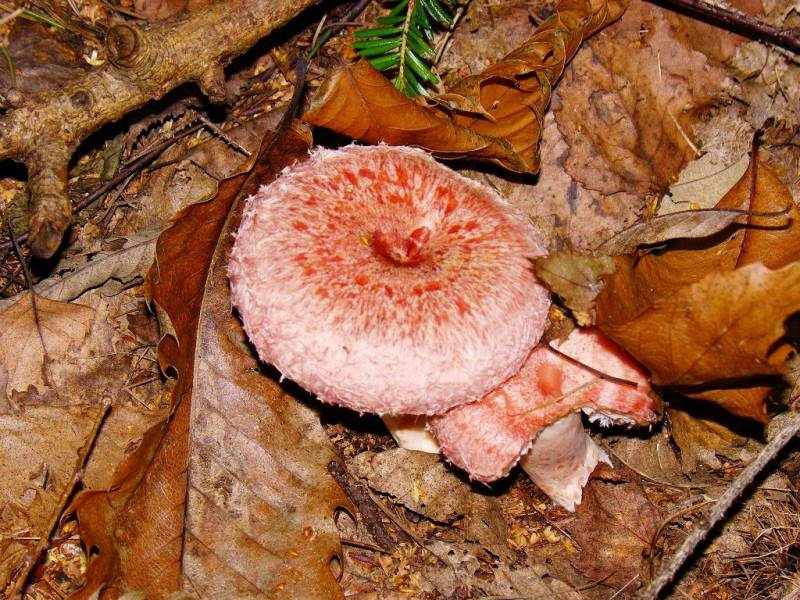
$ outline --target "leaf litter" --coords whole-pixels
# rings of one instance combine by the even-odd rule
[[[728,37],[709,45],[709,38],[720,38],[715,34],[709,37],[708,30],[696,29],[683,17],[678,18],[648,5],[635,3],[620,23],[589,42],[597,69],[629,64],[619,58],[626,53],[645,47],[650,60],[648,68],[658,65],[661,58],[662,75],[677,86],[674,98],[651,87],[656,84],[641,77],[641,72],[634,70],[626,83],[631,89],[608,86],[607,74],[582,68],[581,58],[590,54],[587,50],[577,55],[578,64],[568,68],[553,106],[557,108],[558,128],[551,115],[541,123],[544,130],[543,162],[539,180],[511,181],[495,172],[473,172],[478,179],[491,181],[531,216],[547,227],[552,248],[593,250],[603,241],[628,228],[654,197],[641,194],[644,192],[659,193],[669,187],[681,168],[695,154],[687,140],[712,157],[723,156],[725,152],[741,157],[741,147],[736,155],[735,144],[723,143],[723,137],[706,140],[695,132],[706,133],[716,120],[730,118],[731,106],[718,106],[717,100],[723,94],[721,75],[725,73],[722,63],[744,46]],[[456,597],[469,597],[480,590],[498,595],[528,595],[527,597],[607,597],[611,592],[619,591],[628,581],[615,581],[611,590],[604,588],[610,581],[601,577],[609,573],[601,561],[586,560],[608,540],[592,538],[591,534],[582,538],[564,525],[565,515],[551,505],[527,482],[518,477],[497,490],[475,489],[442,467],[431,467],[440,471],[429,485],[419,486],[419,472],[400,470],[404,475],[400,481],[376,482],[374,473],[358,471],[380,493],[397,492],[393,500],[376,498],[394,512],[397,519],[431,550],[429,552],[417,543],[400,542],[387,554],[364,547],[372,544],[370,536],[349,540],[363,546],[346,546],[342,555],[342,585],[353,592],[368,594],[378,590],[381,597],[428,595],[439,597],[448,593]],[[180,416],[176,410],[167,422],[167,432],[164,433],[164,409],[172,402],[166,394],[161,395],[153,389],[138,402],[112,410],[104,425],[88,464],[84,479],[88,489],[97,491],[99,497],[111,488],[114,499],[127,498],[130,493],[136,500],[128,502],[114,519],[124,519],[124,515],[160,515],[154,526],[166,526],[165,532],[182,531],[180,523],[175,525],[175,515],[161,515],[166,497],[153,492],[160,489],[156,484],[176,465],[160,464],[149,455],[164,446],[171,446],[174,459],[187,454],[175,453],[175,446],[180,444],[180,435],[169,437],[178,418],[192,419],[192,411]],[[150,175],[132,183],[130,198],[135,200],[137,188],[143,185],[154,204],[152,210],[137,214],[126,207],[117,210],[112,221],[122,237],[119,247],[108,246],[98,255],[93,248],[87,253],[88,261],[82,264],[80,256],[67,268],[75,275],[73,287],[58,288],[57,278],[45,284],[55,300],[75,300],[105,315],[114,313],[99,300],[82,297],[82,287],[100,286],[106,302],[133,301],[141,297],[141,288],[123,289],[137,282],[146,263],[146,255],[134,259],[134,251],[124,252],[137,243],[137,230],[142,230],[158,216],[161,219],[174,212],[195,190],[205,186],[205,198],[217,187],[214,178],[206,178],[205,166],[210,163],[202,158],[190,160],[185,148],[177,149],[170,159],[179,161],[153,170],[160,182]],[[246,496],[235,479],[215,478],[208,474],[220,474],[213,471],[212,461],[207,464],[202,458],[194,459],[200,473],[196,490],[189,494],[189,514],[208,516],[209,527],[194,539],[190,534],[192,553],[185,557],[178,548],[154,557],[146,543],[159,539],[146,530],[139,541],[130,529],[122,529],[124,543],[107,545],[107,540],[97,546],[103,549],[100,557],[122,551],[122,555],[110,570],[95,556],[88,572],[81,572],[94,584],[106,577],[114,584],[135,588],[140,582],[128,574],[141,564],[151,571],[150,578],[174,576],[174,567],[163,567],[165,557],[197,568],[200,578],[204,573],[229,573],[215,557],[222,552],[230,564],[252,565],[253,555],[249,554],[249,541],[237,537],[238,542],[215,537],[214,527],[220,522],[237,523],[247,517],[254,528],[261,522],[251,510],[234,510],[248,504],[235,504]],[[618,481],[619,475],[600,474],[601,478],[591,481],[587,498],[589,499],[579,516],[586,525],[586,531],[604,515],[614,512],[613,508],[638,506],[647,518],[651,530],[656,516],[646,506],[658,505],[667,517],[687,497],[691,501],[686,488],[671,488],[653,482],[659,480],[673,486],[692,485],[692,480],[675,469],[674,447],[667,443],[645,445],[645,441],[615,436],[607,438],[617,446],[622,438],[643,458],[651,452],[659,469],[647,470],[645,462],[634,465],[648,477],[627,473],[628,483]],[[38,404],[27,398],[20,399],[22,410],[51,410],[48,418],[69,428],[74,437],[48,436],[42,419],[43,433],[25,440],[32,445],[28,454],[30,460],[9,474],[9,481],[19,481],[21,490],[10,509],[2,508],[5,519],[10,511],[18,510],[20,501],[35,497],[34,505],[52,507],[58,491],[73,476],[70,465],[74,464],[75,450],[85,442],[90,415],[97,414],[98,403],[68,403],[66,407]],[[779,492],[756,492],[755,502],[747,502],[742,530],[724,538],[732,543],[728,547],[742,550],[738,555],[725,554],[725,546],[719,552],[731,566],[727,571],[724,562],[713,562],[715,554],[701,560],[702,572],[691,572],[681,590],[694,597],[704,591],[735,589],[741,598],[757,589],[772,590],[772,594],[784,588],[759,578],[752,557],[746,558],[751,543],[768,542],[776,545],[758,548],[771,556],[786,556],[781,547],[792,543],[792,538],[773,538],[771,533],[758,535],[757,530],[768,531],[776,526],[796,527],[791,521],[782,524],[778,519],[783,518],[772,514],[758,498]],[[696,480],[721,483],[739,470],[741,463],[753,455],[741,452],[737,440],[721,433],[731,443],[715,446],[707,434],[696,434],[696,427],[679,431],[684,413],[676,402],[676,408],[670,410],[677,445],[682,449],[679,458],[683,460],[684,449],[710,447],[708,464],[685,469]],[[183,437],[184,444],[190,439],[197,454],[191,457],[207,457],[209,453],[225,453],[218,439],[228,440],[238,430],[250,431],[251,421],[260,419],[263,408],[244,403],[241,417],[231,431],[224,423],[203,417],[200,430],[204,435],[199,438]],[[781,63],[777,79],[762,82],[759,77],[740,76],[742,85],[749,86],[748,101],[753,106],[737,123],[744,127],[759,121],[754,127],[763,125],[764,106],[768,106],[759,94],[780,99],[780,83],[792,84],[792,65],[784,67]],[[635,521],[626,518],[625,510],[617,510],[619,531],[615,523],[611,540],[617,540],[613,546],[621,553],[617,557],[618,565],[632,577],[642,569],[642,544]],[[629,110],[629,102],[637,94],[647,97],[647,101],[658,110],[650,113],[632,111],[637,135],[641,141],[638,148],[623,137],[620,147],[633,154],[621,161],[618,154],[609,151],[605,140],[615,143],[608,133],[630,135],[632,131],[610,126],[607,106],[614,110]],[[436,484],[459,488],[457,496],[463,504],[456,513],[464,512],[446,525],[426,514],[423,507],[412,501],[416,495],[420,498]],[[458,29],[455,34],[468,45],[471,39],[480,41],[492,18],[500,14],[492,33],[503,31],[502,6],[499,11],[475,1],[469,9],[475,18],[467,35]],[[471,508],[470,495],[478,499],[475,505],[493,507],[495,520],[487,523],[493,533],[505,532],[506,540],[490,539],[470,532],[469,522],[485,513],[485,509]],[[691,85],[687,88],[687,74],[695,73],[680,64],[687,55],[693,65],[706,65],[709,71],[703,75],[710,82],[708,90],[718,90],[717,95],[710,99]],[[219,387],[217,378],[205,375],[213,371],[215,359],[201,360],[203,367],[199,381],[202,396],[218,397],[237,387]],[[675,546],[690,523],[691,514],[671,522],[659,545],[668,553]],[[25,511],[15,513],[18,527],[12,527],[17,550],[30,547],[24,532],[39,531]],[[233,336],[224,343],[216,335],[214,344],[225,348],[222,358],[250,356],[239,337]],[[572,125],[563,114],[587,100],[582,97],[589,85],[590,92],[603,90],[590,99],[591,107]],[[350,443],[365,445],[367,450],[375,443],[357,427],[343,431]],[[778,156],[782,160],[791,153],[784,147],[765,145],[765,160],[774,167]],[[53,547],[74,542],[74,520],[61,527]],[[743,239],[752,234],[738,236],[736,257],[754,252],[759,240]],[[745,210],[776,213],[794,205],[790,193],[788,204],[772,203],[766,208],[736,206]],[[35,431],[36,418],[19,416],[24,412],[4,415],[12,427],[28,422]],[[588,151],[591,166],[582,166],[579,146],[587,140],[600,149]],[[87,523],[87,529],[81,531],[85,543],[90,536],[108,526],[100,521]],[[796,190],[796,180],[792,179],[791,168],[779,169],[776,176]],[[214,505],[230,512],[219,522],[212,517],[220,513],[201,511],[193,514],[192,508],[210,509]],[[796,511],[791,495],[776,496],[784,512]],[[236,320],[211,320],[222,332],[236,330]],[[775,489],[792,489],[785,476],[779,474],[769,482]],[[332,515],[335,503],[320,503],[312,509],[318,515]],[[131,320],[119,324],[125,336],[141,330]],[[624,498],[602,496],[606,488],[613,490],[629,489],[637,491],[625,492]],[[789,567],[787,564],[773,563],[771,572],[780,579]],[[633,19],[625,23],[629,17],[640,18],[649,25],[639,37]],[[571,307],[576,312],[591,311],[591,297]],[[672,146],[654,147],[652,141],[665,132]],[[485,56],[475,63],[481,67],[474,73],[492,64],[499,56]],[[337,538],[329,523],[324,531],[326,548]],[[742,404],[757,414],[763,404],[750,399]],[[115,482],[125,482],[123,486],[138,486],[147,491],[115,490]],[[167,331],[178,331],[162,311],[162,326]],[[570,563],[581,567],[584,574],[596,568],[589,580],[572,570]],[[109,336],[94,325],[84,337]],[[464,72],[445,76],[445,81],[454,82],[471,74]],[[733,572],[737,583],[731,588],[726,588],[726,574]],[[527,37],[518,19],[512,25],[520,38]],[[62,398],[69,387],[58,387],[69,378],[59,378],[56,387]],[[776,111],[791,124],[790,107]],[[210,154],[218,158],[227,146],[224,141]],[[58,453],[47,454],[53,443],[64,441]],[[40,510],[39,522],[47,522],[51,509]],[[200,532],[202,523],[191,521],[190,533]],[[517,7],[509,12],[519,17],[530,7]],[[641,257],[640,261],[652,255],[667,254],[662,247]],[[223,294],[211,293],[210,303],[221,303]],[[213,553],[196,550],[210,540]],[[379,452],[392,444],[385,439],[374,449]],[[695,211],[687,211],[685,218],[702,220]],[[390,461],[389,455],[376,454],[372,460]],[[8,438],[17,451],[19,438],[12,435]],[[730,216],[716,215],[717,226]],[[128,371],[131,363],[118,366],[117,371]],[[181,387],[181,372],[171,385]],[[237,370],[245,364],[258,369],[255,363],[236,363]],[[769,130],[766,137],[781,135],[780,131]],[[245,483],[253,485],[252,474],[245,475]],[[624,455],[626,462],[633,463],[631,451]],[[671,108],[672,116],[660,110],[664,106]],[[621,597],[633,589],[632,585],[619,593]],[[309,431],[314,431],[314,419],[308,421]],[[642,166],[650,159],[657,168]],[[434,513],[437,517],[450,516],[455,513]],[[143,240],[149,249],[153,236]],[[146,194],[139,194],[140,201],[148,202]],[[732,271],[742,270],[745,259]],[[644,239],[628,231],[633,240]],[[532,13],[546,15],[547,8]],[[282,408],[290,396],[277,396],[283,399]],[[447,559],[446,567],[435,556]],[[498,55],[511,48],[497,48]],[[517,561],[513,565],[507,560],[515,556]],[[237,470],[232,463],[225,463],[226,467]],[[713,497],[717,488],[707,488]],[[343,505],[347,500],[334,494]],[[156,135],[160,132],[160,124],[153,130]],[[716,579],[708,579],[708,573],[714,573]],[[81,233],[92,234],[86,226]],[[630,171],[631,164],[641,171]],[[142,314],[139,308],[130,315]],[[777,195],[786,199],[786,191]],[[675,50],[675,57],[665,50]],[[110,276],[110,286],[103,281]],[[42,289],[43,297],[51,294]],[[677,223],[679,233],[684,225]],[[329,456],[328,451],[322,451],[322,456]],[[158,3],[150,3],[159,11]],[[193,196],[202,200],[204,194]],[[457,59],[447,64],[459,64]],[[699,98],[699,105],[691,104]],[[282,416],[284,408],[277,410]]]

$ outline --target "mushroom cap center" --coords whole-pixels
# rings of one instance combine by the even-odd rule
[[[393,264],[400,266],[415,266],[424,261],[426,255],[424,250],[431,237],[431,230],[427,227],[423,226],[415,229],[407,235],[395,230],[385,231],[376,231],[372,237],[372,247],[377,255]]]

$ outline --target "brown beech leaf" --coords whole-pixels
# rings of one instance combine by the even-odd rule
[[[626,0],[561,0],[553,16],[546,20],[523,45],[481,73],[461,79],[431,106],[426,106],[398,92],[390,81],[362,60],[352,68],[346,65],[337,67],[322,86],[304,117],[306,121],[370,143],[384,142],[422,147],[442,158],[466,157],[495,163],[515,172],[534,173],[539,169],[538,149],[544,115],[553,87],[584,38],[618,18],[627,4]]]
[[[658,384],[694,387],[680,390],[694,397],[712,401],[737,415],[766,420],[764,401],[772,386],[762,379],[743,382],[739,378],[780,374],[790,349],[787,345],[774,346],[784,334],[783,321],[797,310],[798,290],[787,287],[776,272],[791,277],[800,256],[800,213],[788,189],[753,153],[749,167],[740,179],[716,205],[717,209],[750,211],[742,223],[735,223],[709,238],[671,241],[662,251],[645,255],[635,261],[623,258],[617,259],[617,272],[608,278],[597,304],[597,324],[649,369]],[[713,332],[702,328],[723,326],[735,309],[750,304],[735,327],[761,334],[751,343],[742,338],[741,344],[734,344],[728,329],[719,329],[719,343],[707,345]],[[679,344],[677,331],[689,330],[703,325]],[[747,265],[760,265],[766,268],[739,273]],[[785,288],[788,294],[780,297],[777,290]],[[692,297],[699,303],[693,307],[689,303]],[[695,365],[692,356],[700,359]]]
[[[575,518],[565,526],[580,547],[580,551],[572,561],[573,565],[587,576],[605,585],[617,587],[627,584],[639,573],[643,565],[644,551],[648,549],[660,521],[660,512],[647,498],[635,475],[629,470],[614,470],[601,462],[583,491],[583,498],[576,511]]]
[[[38,327],[30,296],[25,293],[19,300],[0,311],[0,407],[4,397],[11,396],[13,392],[23,392],[32,385],[41,393],[47,385],[44,361],[57,361],[63,358],[86,338],[95,316],[95,309],[80,304],[61,302],[41,297],[36,298]]]
[[[568,173],[587,188],[609,194],[620,192],[642,193],[665,190],[683,165],[694,156],[692,123],[703,109],[713,104],[715,92],[721,88],[725,75],[723,57],[707,48],[709,38],[720,39],[727,37],[725,33],[708,25],[697,26],[688,17],[679,17],[651,3],[634,0],[623,18],[605,33],[592,39],[566,72],[559,88],[560,106],[554,110],[559,127],[571,148],[565,165]]]
[[[637,293],[636,283],[630,280],[632,269],[618,269],[607,288],[598,296],[598,323],[602,329],[651,371],[653,382],[660,385],[689,387],[783,373],[783,354],[777,362],[773,356],[774,345],[784,334],[784,322],[787,317],[800,310],[800,261],[772,271],[758,262],[736,270],[712,273],[665,296],[660,297],[637,313],[632,319],[619,324],[613,324],[604,317],[615,312],[614,304],[623,303],[629,306],[631,295]],[[736,414],[763,419],[762,402],[755,406],[742,405],[719,397],[714,400]]]
[[[337,459],[314,411],[287,393],[274,379],[264,376],[231,309],[225,267],[243,198],[308,151],[308,135],[289,127],[263,145],[253,171],[222,181],[215,199],[186,208],[159,238],[155,262],[149,276],[149,289],[166,333],[158,348],[162,368],[177,372],[170,419],[147,432],[138,448],[123,459],[108,491],[85,493],[74,501],[84,542],[100,551],[90,562],[82,599],[102,589],[102,598],[123,590],[138,590],[150,598],[163,598],[178,590],[202,597],[338,598],[342,595],[329,565],[340,549],[332,512],[339,506],[348,506],[346,498],[328,474],[327,465]]]

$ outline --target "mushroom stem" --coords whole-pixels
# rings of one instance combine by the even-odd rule
[[[385,415],[381,418],[399,447],[405,449],[437,454],[441,451],[439,444],[427,428],[428,418],[423,415]]]

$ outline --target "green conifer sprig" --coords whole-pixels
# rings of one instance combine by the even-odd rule
[[[435,28],[448,29],[452,27],[454,21],[451,10],[457,0],[400,0],[386,16],[377,19],[378,27],[359,31],[354,34],[357,39],[352,45],[359,55],[368,59],[375,68],[381,71],[397,71],[393,81],[396,88],[409,96],[428,95],[428,86],[436,86],[439,82],[439,78],[430,68],[436,57],[436,53],[432,46]]]

